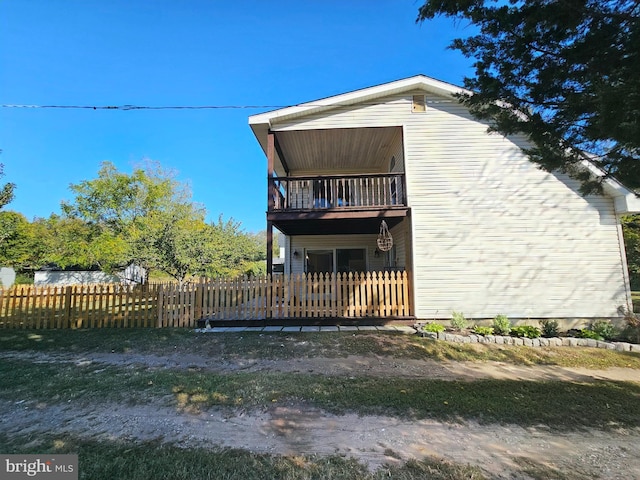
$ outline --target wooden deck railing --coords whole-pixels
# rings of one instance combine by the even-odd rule
[[[269,187],[273,195],[273,211],[315,209],[379,208],[406,205],[405,184],[405,175],[400,173],[390,173],[386,174],[327,176],[281,177],[271,178]]]
[[[164,284],[140,286],[102,285],[51,287],[17,286],[7,290],[0,290],[0,328],[20,328],[37,329],[68,328],[195,327],[198,320],[228,321],[293,319],[346,318],[356,321],[361,318],[407,317],[411,315],[409,295],[409,280],[406,272],[365,272],[367,273],[278,275],[250,278],[203,280],[184,284]]]

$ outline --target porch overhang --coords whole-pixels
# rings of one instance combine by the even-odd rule
[[[267,212],[267,220],[273,222],[273,226],[286,235],[311,235],[362,234],[377,234],[380,229],[381,220],[385,220],[389,228],[396,226],[405,218],[410,216],[410,207],[396,207],[383,210],[369,210],[329,211],[301,211]]]

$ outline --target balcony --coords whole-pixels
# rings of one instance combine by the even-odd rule
[[[381,219],[385,219],[390,227],[396,224],[409,214],[406,199],[405,175],[401,173],[387,173],[385,174],[276,177],[269,179],[270,198],[267,219],[273,222],[275,226],[286,234],[377,233]]]

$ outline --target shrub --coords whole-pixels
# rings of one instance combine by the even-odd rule
[[[511,328],[511,323],[509,319],[508,319],[506,315],[497,315],[493,320],[493,328],[496,334],[501,335],[509,335]]]
[[[598,320],[591,324],[589,329],[597,334],[605,340],[609,341],[616,337],[618,332],[614,325],[612,325],[610,321],[606,320]]]
[[[494,332],[494,328],[489,326],[479,326],[475,325],[473,329],[474,333],[485,336],[486,335],[492,335]]]
[[[626,312],[624,317],[627,325],[624,332],[626,338],[631,341],[636,343],[640,343],[640,316],[632,312]]]
[[[518,326],[512,327],[510,332],[512,336],[530,338],[537,338],[541,336],[541,331],[538,327],[527,325]]]
[[[454,311],[452,313],[451,324],[454,329],[459,330],[463,330],[467,328],[468,324],[467,320],[462,312],[458,312]]]
[[[601,335],[594,331],[589,329],[582,329],[577,332],[577,337],[598,340],[604,340],[604,339]]]
[[[426,332],[430,332],[439,333],[444,331],[445,329],[444,325],[437,323],[427,323],[421,327],[422,330]]]
[[[542,332],[542,336],[548,338],[553,337],[557,337],[559,333],[559,325],[557,320],[544,319],[540,321]]]

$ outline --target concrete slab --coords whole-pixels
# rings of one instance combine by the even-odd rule
[[[281,326],[266,326],[263,328],[263,332],[278,332],[282,331],[283,327]]]
[[[340,330],[338,326],[321,326],[320,329],[321,332],[339,332]]]
[[[358,331],[358,327],[356,326],[339,326],[339,331],[343,331],[347,332],[354,331]]]
[[[398,332],[397,328],[395,326],[383,325],[382,325],[377,327],[378,331],[389,332]]]
[[[378,331],[378,327],[374,326],[369,326],[366,325],[362,326],[357,326],[358,330],[363,331]]]
[[[301,328],[302,327],[288,326],[284,326],[281,331],[284,332],[300,332]]]
[[[320,327],[316,326],[304,326],[301,328],[301,332],[318,332],[320,331]]]

